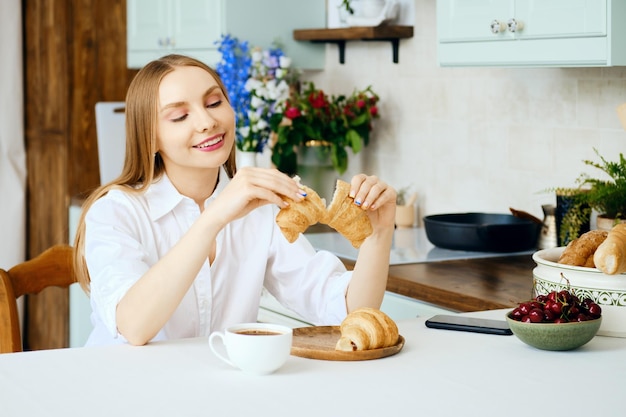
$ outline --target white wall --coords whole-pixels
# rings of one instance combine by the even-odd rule
[[[0,56],[3,60],[0,68],[0,228],[2,235],[0,242],[0,267],[6,269],[24,260],[25,252],[25,183],[26,179],[25,162],[23,117],[22,67],[22,37],[21,0],[1,0],[0,5],[0,40]]]
[[[621,152],[626,152],[626,133],[619,123],[615,108],[626,101],[626,67],[566,69],[461,69],[441,68],[437,65],[435,0],[414,0],[414,38],[400,41],[399,64],[392,64],[390,42],[347,42],[345,64],[339,65],[337,46],[328,44],[326,52],[326,69],[321,72],[306,75],[330,93],[346,92],[371,84],[381,98],[380,108],[381,118],[376,123],[372,143],[364,151],[358,164],[364,171],[377,174],[397,188],[412,184],[420,194],[420,215],[465,211],[508,212],[510,206],[542,217],[541,205],[555,202],[552,194],[542,191],[559,186],[573,186],[581,171],[596,173],[582,163],[582,159],[595,159],[594,146],[608,159],[616,160]]]

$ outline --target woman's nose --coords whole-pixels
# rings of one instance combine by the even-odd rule
[[[212,130],[217,124],[217,120],[212,116],[208,110],[203,108],[202,111],[197,112],[196,123],[196,131],[201,132]]]

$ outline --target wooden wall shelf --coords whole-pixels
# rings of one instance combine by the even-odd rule
[[[293,31],[293,36],[295,40],[302,41],[308,41],[316,43],[334,43],[338,45],[339,51],[339,63],[345,64],[345,45],[347,41],[388,41],[392,43],[393,60],[394,64],[399,62],[399,40],[413,37],[413,26],[389,26],[383,25],[374,27],[358,27],[323,29],[298,29]]]

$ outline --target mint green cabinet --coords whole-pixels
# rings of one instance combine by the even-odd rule
[[[515,66],[542,67],[626,66],[626,27],[623,23],[626,19],[626,1],[622,0],[437,0],[438,59],[441,66]]]
[[[320,69],[324,67],[325,51],[324,46],[293,41],[293,30],[310,27],[324,27],[326,18],[326,0],[127,0],[127,64],[129,68],[139,68],[152,60],[169,53],[179,53],[196,57],[213,66],[219,61],[220,57],[215,42],[219,40],[222,34],[229,34],[248,41],[254,46],[269,47],[276,39],[281,43],[286,54],[291,57],[295,66],[306,69]]]

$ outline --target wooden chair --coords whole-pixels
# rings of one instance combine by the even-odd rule
[[[73,266],[73,248],[67,245],[59,244],[48,249],[36,257],[15,266],[7,271],[0,269],[0,353],[18,352],[22,351],[22,341],[17,306],[17,298],[25,294],[33,294],[38,293],[45,288],[51,286],[67,287],[76,281]]]

